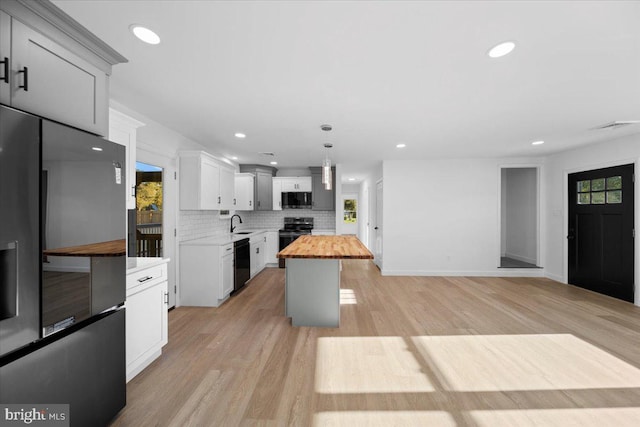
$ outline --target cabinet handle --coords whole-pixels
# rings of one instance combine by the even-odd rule
[[[236,200],[234,197],[233,202],[234,207],[236,204]]]
[[[4,64],[4,75],[0,80],[2,80],[6,83],[9,83],[9,61],[8,57],[4,57],[4,61],[0,61],[0,63]]]
[[[259,200],[257,206],[260,207],[260,202]]]
[[[231,248],[227,248],[226,251],[230,251],[234,248],[229,247]]]
[[[153,279],[153,276],[146,276],[146,277],[138,279],[138,281],[139,283],[143,283],[149,280]]]
[[[257,247],[256,250],[256,254],[259,254],[259,247]]]
[[[221,204],[221,196],[218,196],[218,204]]]
[[[249,202],[249,206],[252,206],[252,202],[251,199]]]
[[[24,75],[23,81],[23,85],[20,85],[19,88],[23,88],[25,92],[28,91],[28,67],[24,66],[26,67],[23,67],[23,70],[19,70],[18,73],[23,73]]]

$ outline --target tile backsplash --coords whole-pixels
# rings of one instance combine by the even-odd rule
[[[266,211],[237,211],[243,221],[242,225],[235,220],[238,230],[245,229],[279,229],[283,227],[284,217],[314,217],[314,229],[335,229],[335,211],[317,211],[302,209],[300,210]],[[180,210],[179,215],[179,234],[178,238],[179,242],[196,239],[227,234],[231,223],[229,219],[221,219],[218,211],[190,211]]]

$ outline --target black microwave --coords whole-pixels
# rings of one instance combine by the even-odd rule
[[[297,209],[312,208],[312,192],[281,192],[282,209]]]

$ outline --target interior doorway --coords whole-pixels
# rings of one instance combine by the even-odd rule
[[[375,208],[376,215],[374,225],[374,240],[375,244],[374,249],[374,262],[382,272],[383,266],[383,241],[382,243],[383,235],[383,182],[381,180],[376,183],[376,199]]]
[[[500,268],[539,268],[539,209],[538,168],[534,167],[502,167],[501,172],[501,241]]]
[[[634,301],[634,164],[626,165],[574,173],[568,176],[568,283],[630,302]]]
[[[140,162],[136,162],[136,257],[163,257],[163,200],[164,196],[163,185],[163,169],[160,167]]]

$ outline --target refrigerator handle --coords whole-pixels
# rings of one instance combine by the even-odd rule
[[[13,241],[0,245],[0,321],[17,316],[18,302],[18,241]]]

